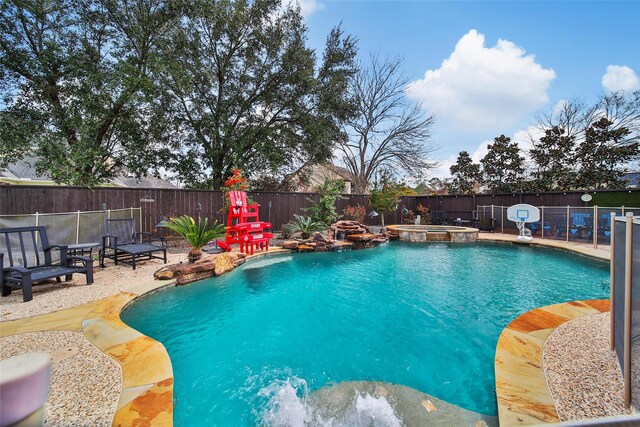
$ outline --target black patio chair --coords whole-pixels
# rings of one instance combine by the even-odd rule
[[[0,282],[2,286],[2,296],[9,296],[14,288],[22,288],[24,302],[33,300],[32,285],[36,282],[55,278],[57,282],[61,283],[61,277],[64,276],[66,281],[72,280],[72,274],[81,273],[86,275],[87,285],[93,283],[93,260],[87,257],[77,256],[68,256],[66,246],[49,244],[45,227],[41,226],[32,227],[0,228]],[[59,262],[53,262],[51,252],[55,249],[59,251]]]
[[[124,218],[122,219],[107,219],[105,222],[105,233],[102,240],[102,247],[100,253],[100,264],[104,269],[104,258],[112,258],[117,266],[120,261],[131,265],[136,270],[136,262],[140,260],[161,259],[167,264],[167,250],[163,240],[160,246],[150,243],[151,234],[144,232],[136,232],[135,222],[133,218]],[[143,236],[150,238],[148,243],[143,242]],[[153,255],[158,252],[162,252],[162,256]]]
[[[449,225],[448,219],[446,211],[432,211],[431,214],[432,224],[437,225]]]
[[[493,232],[495,229],[495,225],[496,221],[495,218],[492,218],[490,212],[480,211],[474,210],[476,211],[472,211],[472,215],[473,219],[472,221],[473,227],[478,229],[480,231],[484,231]]]

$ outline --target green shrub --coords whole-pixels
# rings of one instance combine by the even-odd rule
[[[344,187],[344,180],[337,180],[325,179],[324,183],[320,186],[317,189],[320,199],[318,203],[309,198],[306,199],[311,202],[313,206],[309,208],[304,208],[303,211],[308,213],[313,221],[328,224],[335,222],[338,218],[335,205],[336,201],[342,199],[341,193]]]
[[[192,248],[188,255],[190,262],[193,262],[201,257],[201,248],[210,241],[224,236],[226,230],[224,226],[216,221],[210,224],[207,218],[200,218],[197,222],[191,217],[187,215],[178,217],[167,220],[163,220],[160,224],[160,226],[168,228],[175,232],[179,235],[183,237]]]
[[[294,219],[288,222],[284,227],[284,232],[291,234],[297,233],[301,233],[302,238],[306,238],[310,237],[311,233],[318,231],[323,231],[327,228],[326,224],[320,221],[315,221],[310,217],[306,217],[299,215],[294,214]]]

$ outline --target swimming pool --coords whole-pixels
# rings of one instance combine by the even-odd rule
[[[469,244],[433,243],[427,246],[395,242],[371,250],[270,257],[253,261],[225,276],[157,292],[132,305],[121,316],[131,326],[163,343],[171,356],[175,380],[175,419],[177,425],[234,425],[277,424],[277,420],[314,417],[311,396],[322,387],[353,381],[380,381],[407,386],[471,411],[492,415],[496,412],[493,360],[499,334],[508,323],[523,312],[556,302],[608,297],[608,263],[556,250],[507,244]]]

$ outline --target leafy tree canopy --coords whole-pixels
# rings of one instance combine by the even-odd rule
[[[311,208],[303,208],[304,211],[309,213],[312,221],[321,222],[325,224],[330,224],[336,221],[338,217],[338,212],[337,214],[335,203],[343,198],[341,194],[344,189],[344,181],[340,179],[325,179],[324,183],[316,188],[319,195],[319,202],[317,203],[310,198],[306,199],[312,203]]]
[[[158,77],[163,96],[158,107],[167,112],[173,131],[171,142],[173,155],[168,164],[189,187],[216,189],[235,166],[251,173],[283,174],[304,164],[324,161],[330,158],[333,145],[346,136],[340,131],[341,121],[352,111],[345,93],[348,78],[354,73],[355,41],[350,37],[345,37],[340,29],[334,29],[328,37],[322,62],[317,66],[314,52],[305,45],[307,31],[298,8],[284,7],[276,0],[239,1],[223,0],[201,0],[187,6],[183,17],[163,47],[165,61]]]
[[[535,164],[536,169],[534,172],[534,188],[539,191],[564,190],[570,189],[575,186],[574,160],[575,144],[575,136],[569,135],[562,127],[554,126],[553,128],[545,130],[545,135],[538,141],[533,144],[533,148],[529,152],[531,157]]]
[[[578,100],[565,102],[551,112],[538,117],[538,128],[546,134],[540,141],[532,141],[534,148],[531,153],[534,164],[535,190],[568,189],[586,185],[585,182],[591,182],[591,186],[597,185],[585,177],[586,170],[593,166],[593,155],[590,151],[597,146],[612,146],[634,147],[640,140],[640,91],[632,92],[614,92],[603,95],[592,106]],[[589,132],[592,138],[593,125],[603,119],[610,121],[604,136],[615,137],[615,141],[611,140],[609,144],[594,144],[593,140],[587,141]],[[618,165],[620,173],[627,166],[633,168],[640,167],[637,157],[629,156]],[[608,186],[623,185],[619,182],[609,181]],[[575,179],[580,172],[584,179],[579,182]]]
[[[621,188],[625,182],[621,179],[621,175],[625,170],[624,166],[627,162],[640,159],[640,142],[624,142],[631,132],[625,128],[614,128],[612,121],[602,117],[586,130],[584,142],[579,146],[576,152],[576,158],[581,160],[577,178],[578,185],[583,188]]]
[[[0,125],[0,157],[6,163],[30,152],[38,157],[36,167],[40,173],[48,173],[56,183],[92,186],[108,180],[126,168],[135,172],[146,171],[153,162],[154,137],[160,129],[154,125],[154,113],[148,110],[150,91],[149,66],[155,60],[154,47],[173,19],[171,8],[162,0],[137,0],[132,3],[122,0],[31,0],[27,1],[8,0],[0,2],[0,72],[2,76],[1,90],[4,105]]]
[[[384,213],[394,211],[399,203],[402,191],[405,186],[398,184],[392,180],[391,175],[388,171],[382,171],[379,179],[374,182],[374,185],[369,194],[369,201],[371,208],[372,208],[380,213],[382,225],[384,228]]]
[[[524,172],[524,158],[520,155],[520,151],[517,143],[511,143],[511,138],[501,135],[495,138],[493,144],[488,144],[488,152],[481,161],[483,168],[484,178],[483,180],[487,187],[489,192],[496,193],[501,193],[517,191],[522,180],[522,175]]]
[[[474,185],[482,180],[482,175],[480,167],[480,164],[473,163],[471,157],[467,151],[461,151],[455,164],[449,168],[453,178],[450,187],[450,194],[473,194]]]

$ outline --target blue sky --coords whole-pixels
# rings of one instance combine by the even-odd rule
[[[371,52],[384,56],[403,56],[406,74],[415,82],[407,92],[411,99],[422,104],[430,112],[436,114],[437,120],[433,141],[441,147],[433,156],[443,163],[433,175],[444,176],[460,150],[468,150],[477,160],[484,155],[487,143],[500,134],[510,136],[526,149],[526,136],[538,113],[549,111],[561,101],[576,99],[592,102],[607,90],[640,90],[640,33],[638,25],[640,2],[590,1],[495,1],[491,2],[405,1],[350,1],[300,0],[309,30],[309,44],[320,53],[330,29],[341,22],[345,32],[358,38],[359,56],[365,60]]]

